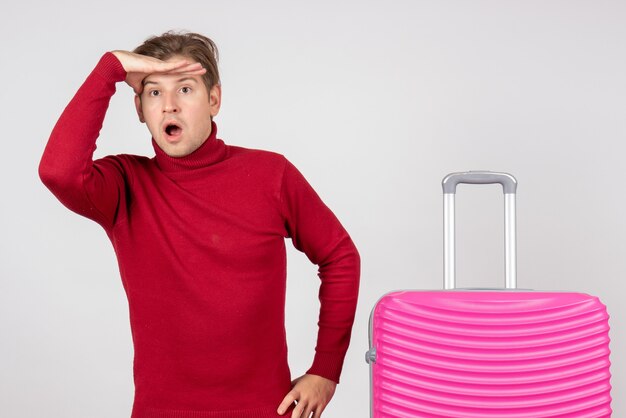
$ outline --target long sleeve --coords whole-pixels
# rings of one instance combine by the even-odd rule
[[[358,252],[349,235],[331,211],[322,201],[302,175],[291,163],[287,162],[285,169],[281,194],[282,206],[288,233],[297,249],[305,253],[312,263],[318,265],[321,283],[319,292],[320,308],[316,353],[311,367],[307,372],[325,377],[338,383],[344,360],[349,344],[357,304],[360,274],[360,260]]]
[[[126,73],[119,60],[110,52],[106,52],[65,109],[54,127],[42,157],[39,167],[39,174],[42,181],[63,204],[73,211],[91,219],[106,227],[110,227],[115,221],[120,205],[126,194],[126,182],[120,160],[114,157],[107,157],[92,161],[98,138],[110,100],[116,89],[114,84],[125,79]]]

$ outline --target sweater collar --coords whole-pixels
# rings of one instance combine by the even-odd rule
[[[217,138],[217,127],[214,121],[211,124],[211,132],[208,137],[201,146],[190,154],[180,157],[172,157],[168,155],[161,149],[152,137],[152,144],[156,154],[156,162],[161,171],[167,172],[186,171],[206,167],[224,160],[226,156],[226,146],[222,140]]]

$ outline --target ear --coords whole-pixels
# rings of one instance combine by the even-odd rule
[[[141,102],[139,95],[135,94],[134,100],[136,109],[139,119],[141,123],[145,123],[145,120],[143,114]]]
[[[221,103],[221,85],[214,85],[211,89],[209,93],[209,98],[210,112],[211,118],[215,117],[218,113],[220,109]]]

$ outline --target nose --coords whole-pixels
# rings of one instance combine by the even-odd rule
[[[163,112],[166,113],[176,113],[180,111],[180,110],[175,98],[171,95],[164,95],[166,96],[164,101],[163,102]]]

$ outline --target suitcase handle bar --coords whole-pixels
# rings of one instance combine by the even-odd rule
[[[517,181],[511,174],[485,171],[468,171],[470,172],[458,173],[451,173],[444,178],[442,182],[444,194],[450,193],[455,194],[456,192],[456,186],[461,183],[472,184],[491,184],[500,183],[503,187],[503,194],[516,193]]]
[[[442,184],[444,195],[444,289],[455,289],[455,202],[456,186],[461,183],[474,184],[493,184],[498,183],[502,184],[505,201],[505,289],[516,289],[516,215],[515,202],[517,183],[516,178],[507,173],[483,171],[470,171],[461,173],[451,173],[443,179]]]

